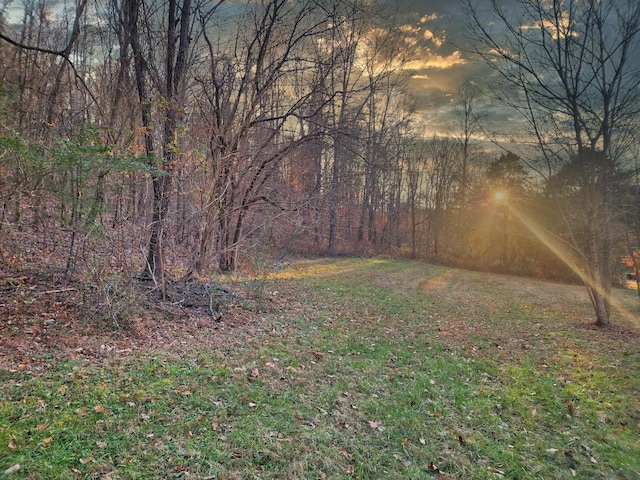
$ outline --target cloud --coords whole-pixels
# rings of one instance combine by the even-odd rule
[[[418,44],[418,40],[416,38],[412,37],[406,37],[402,40],[409,46],[414,46]]]
[[[425,23],[428,21],[438,20],[438,15],[435,13],[433,13],[429,15],[424,15],[424,16],[420,18],[420,23]]]
[[[425,29],[423,33],[423,37],[425,40],[433,42],[437,47],[441,47],[445,42],[446,38],[446,33],[441,33],[437,36],[432,30],[426,29]]]
[[[465,65],[469,62],[462,57],[461,52],[457,50],[448,55],[442,55],[434,53],[427,48],[419,57],[403,65],[405,70],[413,70],[418,71],[428,69],[448,69],[460,65]]]
[[[550,35],[552,39],[556,40],[565,38],[567,36],[577,37],[578,33],[572,28],[569,19],[565,18],[561,18],[553,21],[544,18],[542,21],[538,21],[533,25],[521,25],[522,30],[538,30],[545,31]]]
[[[401,31],[406,34],[415,34],[415,33],[419,32],[420,28],[409,24],[405,24],[400,27],[400,31]]]

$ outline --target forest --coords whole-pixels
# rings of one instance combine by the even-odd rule
[[[511,17],[494,2],[489,12],[463,1],[470,34],[464,55],[486,64],[494,86],[475,78],[465,78],[450,99],[454,121],[436,134],[422,123],[411,82],[417,50],[407,39],[408,12],[387,2],[328,0],[324,1],[78,0],[54,7],[41,0],[24,2],[19,19],[10,19],[12,2],[4,2],[0,15],[0,254],[3,276],[20,278],[20,272],[47,271],[62,286],[74,281],[114,298],[126,294],[132,283],[148,280],[166,300],[168,281],[196,281],[216,272],[256,271],[293,255],[405,257],[465,268],[585,284],[599,325],[609,325],[611,287],[638,278],[640,235],[639,119],[640,107],[640,7],[631,1],[587,2],[519,2],[519,14]],[[521,118],[500,132],[491,119],[497,109],[509,107]],[[488,29],[487,14],[503,29]]]

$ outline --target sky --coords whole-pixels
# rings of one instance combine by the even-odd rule
[[[464,52],[464,46],[467,41],[466,34],[467,29],[462,4],[459,0],[401,0],[401,7],[407,14],[407,23],[402,27],[410,38],[417,43],[419,55],[411,64],[412,77],[410,81],[411,94],[416,98],[416,108],[428,131],[444,135],[453,121],[452,112],[456,92],[466,77],[475,80],[482,88],[481,82],[493,73],[485,64]],[[476,3],[488,3],[487,0],[477,0]]]

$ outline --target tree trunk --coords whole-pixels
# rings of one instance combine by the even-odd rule
[[[150,276],[164,285],[164,251],[165,225],[169,207],[171,180],[171,176],[159,174],[154,176],[152,180],[153,186],[153,208],[150,237],[149,236],[146,271]]]
[[[339,186],[340,182],[339,178],[340,170],[340,166],[342,158],[342,147],[338,142],[334,148],[334,157],[333,162],[329,196],[329,229],[328,252],[329,255],[334,255],[336,246],[338,225],[338,218]]]

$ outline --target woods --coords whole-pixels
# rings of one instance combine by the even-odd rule
[[[198,279],[213,271],[228,272],[250,268],[261,257],[292,253],[405,256],[469,268],[586,283],[599,326],[609,324],[611,287],[627,273],[618,267],[622,257],[636,258],[638,247],[638,150],[640,7],[631,1],[545,2],[521,0],[519,17],[509,18],[496,0],[490,13],[469,2],[467,14],[473,45],[468,54],[489,64],[500,88],[488,89],[479,78],[466,78],[451,99],[455,120],[443,132],[428,131],[419,119],[410,64],[421,52],[406,40],[407,15],[384,2],[254,0],[249,2],[185,0],[158,1],[126,0],[77,0],[54,10],[43,1],[26,1],[19,20],[9,16],[11,1],[0,11],[0,257],[6,266],[59,269],[67,278],[94,279],[115,274],[124,280],[147,277],[165,297],[166,279]],[[513,122],[498,133],[489,121],[496,109],[509,107],[526,123]],[[495,201],[496,190],[508,191],[508,200]],[[518,149],[505,139],[518,136]]]

